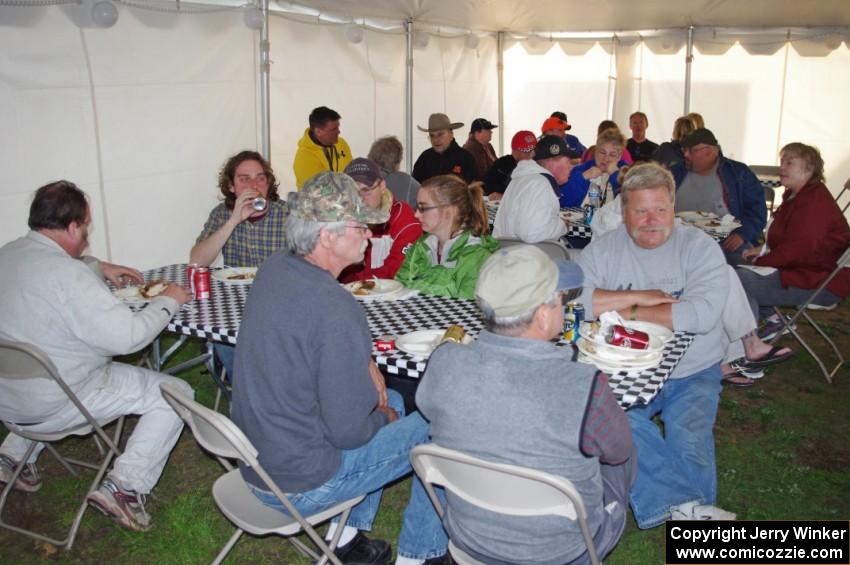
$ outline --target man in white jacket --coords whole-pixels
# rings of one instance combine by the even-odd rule
[[[562,137],[548,135],[542,137],[537,143],[534,160],[523,161],[518,163],[511,176],[511,181],[506,189],[494,221],[493,236],[497,238],[512,238],[519,239],[527,243],[535,243],[546,240],[556,240],[565,235],[567,228],[566,223],[560,218],[559,187],[569,176],[572,165],[570,159],[580,157],[568,148]]]
[[[135,530],[148,530],[151,521],[144,508],[144,496],[156,485],[170,452],[181,432],[182,422],[160,395],[159,384],[167,381],[189,396],[194,395],[191,387],[179,379],[145,369],[110,361],[112,356],[134,353],[147,345],[163,330],[176,311],[192,297],[186,288],[172,283],[143,310],[135,313],[113,295],[104,282],[105,277],[118,286],[125,279],[143,282],[137,270],[81,256],[87,247],[91,213],[85,193],[68,181],[57,181],[37,190],[29,212],[30,233],[0,248],[0,339],[28,343],[39,347],[53,361],[61,377],[96,420],[108,419],[128,414],[141,415],[130,438],[99,488],[89,495],[89,502],[123,526]],[[84,422],[83,416],[54,382],[23,380],[0,382],[0,419],[28,425],[34,431],[54,431]],[[0,447],[0,482],[7,482],[30,445],[29,441],[10,433]],[[42,486],[34,465],[43,445],[37,446],[14,487],[32,493]]]

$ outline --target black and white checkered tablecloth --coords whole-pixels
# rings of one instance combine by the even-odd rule
[[[373,341],[373,356],[381,369],[390,374],[417,379],[425,372],[428,361],[400,351],[380,352],[374,348],[374,340],[381,335],[399,336],[409,332],[425,329],[444,329],[453,324],[461,325],[469,336],[476,337],[482,328],[480,312],[474,301],[422,295],[418,295],[404,300],[383,302],[375,301],[363,303]],[[232,344],[236,343],[241,316],[251,284],[224,283],[213,278],[210,299],[192,301],[181,309],[167,326],[168,331]],[[694,335],[676,331],[673,339],[666,345],[661,363],[657,367],[633,373],[621,372],[610,377],[610,385],[621,406],[628,408],[634,405],[648,403],[656,395],[691,344]],[[171,265],[143,273],[146,280],[161,280],[186,284],[185,265]],[[562,341],[557,345],[568,345]]]
[[[568,226],[566,236],[569,237],[575,237],[589,239],[592,237],[592,231],[589,225],[583,223],[570,223]],[[487,203],[487,207],[488,221],[491,227],[494,223],[498,206],[491,203]],[[571,211],[583,214],[582,208],[562,208],[561,211]]]
[[[372,302],[364,304],[373,339],[383,335],[397,336],[420,329],[444,329],[453,324],[461,325],[473,337],[477,336],[483,325],[477,305],[472,301],[420,295],[406,300],[391,302]],[[663,385],[693,341],[693,334],[676,332],[673,339],[665,346],[661,364],[654,368],[636,372],[621,372],[611,376],[610,385],[621,406],[625,408],[651,401]],[[427,361],[402,351],[379,352],[373,347],[373,356],[380,368],[390,374],[418,379],[426,369]],[[557,344],[562,346],[567,345],[563,340]]]
[[[781,181],[777,178],[760,178],[759,181],[761,185],[765,188],[777,188],[782,186]]]

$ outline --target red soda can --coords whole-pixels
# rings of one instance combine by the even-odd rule
[[[186,270],[186,284],[192,292],[193,296],[195,295],[194,280],[194,273],[200,266],[198,263],[188,264]]]
[[[211,278],[209,269],[205,267],[196,267],[193,274],[193,281],[192,286],[195,298],[199,300],[209,299],[211,295]]]
[[[614,325],[607,331],[606,342],[611,345],[634,349],[644,350],[649,348],[649,336],[647,333],[625,327],[621,325]]]
[[[395,349],[395,336],[389,335],[380,335],[375,341],[375,347],[377,351],[385,352]]]

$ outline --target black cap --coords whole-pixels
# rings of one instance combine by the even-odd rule
[[[705,128],[698,128],[689,134],[680,141],[681,148],[689,148],[699,144],[704,144],[714,146],[718,146],[719,144],[716,138],[712,132]]]
[[[471,128],[471,132],[475,132],[483,130],[491,130],[498,127],[485,118],[478,118],[472,121]]]
[[[554,117],[559,119],[565,123],[566,125],[566,130],[570,130],[572,126],[569,124],[567,116],[564,112],[558,111],[554,111],[551,115],[550,117]]]
[[[581,157],[580,153],[572,150],[567,146],[564,140],[561,136],[547,135],[540,138],[537,143],[535,150],[535,160],[539,161],[550,158],[564,156],[572,159]]]

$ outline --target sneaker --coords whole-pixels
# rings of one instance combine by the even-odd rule
[[[337,557],[345,564],[350,565],[385,565],[391,556],[391,547],[386,541],[378,539],[371,540],[360,532],[358,532],[353,539],[343,546],[337,548],[334,552]]]
[[[144,496],[136,492],[122,490],[115,484],[113,480],[108,477],[101,482],[99,488],[88,495],[87,500],[90,505],[111,518],[123,527],[137,531],[147,531],[151,526],[151,520],[144,507]]]
[[[13,487],[14,489],[26,492],[36,492],[41,488],[42,484],[41,478],[38,474],[35,464],[29,462],[18,476]],[[6,455],[0,455],[0,485],[5,486],[9,481],[13,475],[18,463]]]
[[[671,520],[675,521],[682,520],[735,520],[737,515],[712,505],[699,505],[692,501],[671,508]]]
[[[745,357],[730,362],[729,365],[737,374],[754,380],[759,379],[764,377],[765,373],[763,368],[754,368],[747,365]]]
[[[790,330],[778,319],[773,320],[768,317],[757,330],[758,337],[765,342],[770,341],[779,334],[784,335],[790,333]],[[796,331],[796,324],[790,326]],[[785,316],[786,321],[790,320],[790,316]]]

